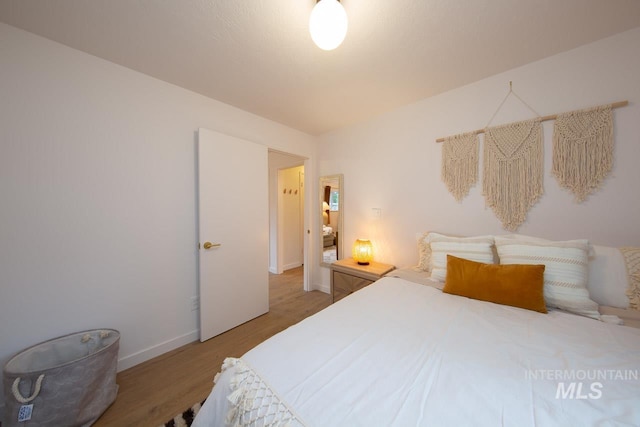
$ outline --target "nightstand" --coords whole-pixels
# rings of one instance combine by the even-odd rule
[[[382,277],[389,272],[396,268],[392,265],[375,262],[372,262],[368,265],[360,265],[351,258],[336,261],[331,264],[331,290],[333,303],[360,289],[365,287]]]

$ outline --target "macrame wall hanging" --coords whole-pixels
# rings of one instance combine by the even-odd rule
[[[559,184],[573,193],[576,202],[580,203],[590,194],[597,190],[611,170],[613,161],[613,149],[614,145],[612,111],[611,104],[598,107],[559,114],[554,124],[553,143],[552,172]]]
[[[553,161],[552,172],[560,184],[574,193],[576,201],[580,202],[597,189],[611,170],[613,153],[613,140],[612,109],[629,105],[627,100],[599,107],[542,117],[513,91],[510,81],[510,90],[485,128],[455,136],[437,139],[436,142],[444,142],[442,160],[442,179],[457,201],[461,201],[477,181],[478,165],[478,135],[484,133],[483,193],[487,206],[491,207],[505,229],[514,231],[525,221],[528,211],[539,199],[543,193],[543,135],[541,123],[548,120],[557,120],[554,129]],[[511,94],[537,115],[535,119],[494,127],[488,126]]]
[[[504,228],[510,231],[515,231],[526,219],[527,212],[538,200],[543,193],[543,155],[542,128],[540,120],[535,119],[485,129],[483,180],[483,193],[486,205],[491,208],[502,223]]]
[[[494,113],[485,129],[483,180],[483,194],[485,198],[485,204],[493,210],[505,229],[515,231],[526,219],[527,212],[538,200],[543,193],[543,157],[542,128],[539,114],[528,104],[514,92],[510,81],[510,87],[509,91]],[[531,111],[536,115],[535,119],[513,123],[492,128],[488,127],[511,94],[515,97]]]
[[[445,138],[442,150],[442,169],[441,176],[442,180],[457,201],[460,202],[468,193],[471,187],[477,182],[478,176],[478,135],[474,133],[466,133]]]

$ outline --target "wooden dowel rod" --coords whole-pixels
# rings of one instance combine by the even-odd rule
[[[625,101],[621,101],[617,102],[611,104],[611,107],[614,108],[624,107],[628,105],[628,101],[626,99]],[[541,117],[541,121],[555,120],[556,119],[558,115],[556,114],[552,114],[554,115],[549,115]],[[477,135],[483,133],[484,133],[484,129],[479,129],[471,132],[469,132]],[[444,142],[446,138],[440,138],[436,139],[436,143]]]

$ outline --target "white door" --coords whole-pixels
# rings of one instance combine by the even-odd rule
[[[198,137],[199,259],[200,323],[200,340],[204,341],[267,312],[269,308],[268,269],[268,148],[255,143],[201,128]]]

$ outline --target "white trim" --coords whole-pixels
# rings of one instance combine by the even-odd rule
[[[127,369],[182,346],[198,340],[199,338],[199,329],[190,332],[155,345],[126,356],[118,360],[118,372]]]
[[[328,294],[331,294],[330,285],[328,285],[320,283],[321,284],[314,284],[312,288],[312,290],[316,290],[321,291]]]
[[[316,253],[309,246],[314,242],[310,235],[311,225],[313,222],[314,217],[312,214],[314,208],[313,201],[314,199],[308,195],[313,193],[313,182],[315,181],[313,168],[311,159],[307,158],[304,162],[304,209],[303,213],[304,217],[303,224],[303,283],[303,288],[305,292],[310,290],[311,286],[312,265],[311,260],[313,259],[312,255]]]
[[[295,262],[283,265],[283,271],[289,270],[295,268],[301,267],[303,264],[299,261],[297,262]]]

